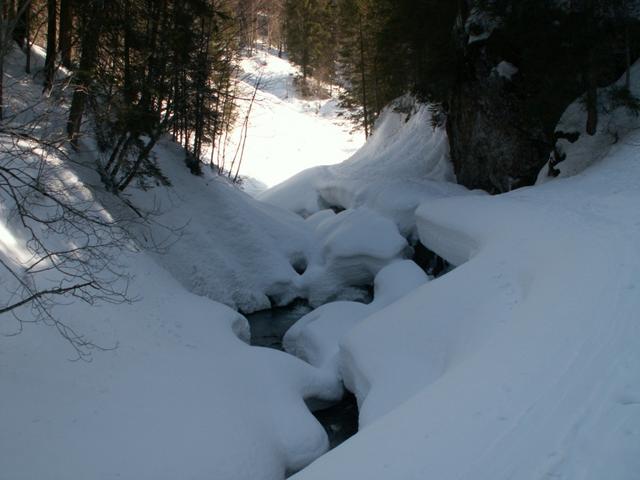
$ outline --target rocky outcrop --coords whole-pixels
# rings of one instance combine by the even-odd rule
[[[604,19],[598,24],[600,29],[587,36],[584,29],[592,19],[583,11],[572,11],[549,2],[532,9],[526,7],[527,2],[501,2],[502,6],[487,7],[493,3],[466,0],[454,31],[457,45],[456,78],[449,90],[449,99],[445,106],[451,156],[458,182],[469,188],[480,188],[492,193],[499,193],[534,183],[541,168],[547,163],[555,145],[555,127],[566,107],[593,85],[603,86],[609,84],[626,69],[623,29],[616,28],[616,19]]]

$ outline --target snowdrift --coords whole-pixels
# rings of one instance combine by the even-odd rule
[[[632,131],[620,142],[609,147],[602,160],[574,176],[494,197],[467,195],[423,203],[416,213],[420,241],[458,267],[359,322],[341,341],[338,367],[347,387],[355,391],[359,402],[361,431],[342,446],[328,453],[294,478],[441,479],[497,480],[538,478],[631,479],[640,473],[640,325],[638,321],[640,273],[640,164],[637,160],[640,134]]]
[[[640,119],[636,111],[624,104],[635,104],[640,96],[640,60],[632,66],[629,72],[631,81],[628,94],[625,92],[626,74],[611,86],[598,89],[598,127],[595,135],[587,135],[586,130],[587,116],[584,100],[580,97],[565,111],[556,128],[556,136],[557,140],[554,153],[547,164],[539,173],[537,184],[541,184],[557,178],[563,178],[577,174],[606,157],[617,143],[629,141],[624,137],[640,127]]]
[[[261,304],[262,295],[278,276],[296,275],[287,256],[307,246],[308,226],[292,214],[259,203],[214,177],[196,178],[186,174],[174,146],[165,141],[156,154],[165,154],[163,165],[172,176],[174,189],[133,190],[129,198],[137,207],[163,208],[150,226],[138,225],[140,238],[161,242],[168,228],[186,225],[166,248],[175,258],[139,251],[133,238],[122,237],[107,260],[117,262],[130,278],[112,279],[127,284],[132,304],[101,302],[86,304],[73,297],[59,297],[49,312],[85,339],[107,350],[94,352],[91,362],[75,361],[76,352],[51,322],[36,318],[28,305],[14,311],[23,323],[9,313],[0,318],[0,480],[92,478],[142,479],[212,478],[280,480],[324,453],[329,445],[325,431],[308,410],[307,403],[337,401],[342,395],[342,385],[333,377],[283,352],[247,346],[249,331],[246,319],[226,306],[190,292],[155,261],[166,264],[189,288],[220,286],[214,293],[230,303]],[[69,157],[50,155],[43,164],[34,155],[11,156],[3,149],[0,165],[26,174],[36,170],[66,200],[106,222],[119,218],[123,204],[101,191],[96,174],[89,168],[94,160],[89,140],[81,153]],[[4,269],[0,279],[2,305],[12,297],[34,259],[25,243],[29,237],[3,184],[0,199],[0,260],[17,272],[14,278]],[[22,73],[23,55],[13,49],[4,70],[12,79],[4,93],[14,109],[37,103],[64,127],[64,109],[53,101],[42,99],[39,86]],[[82,237],[48,230],[46,225],[35,222],[31,226],[48,247],[61,251],[75,249]],[[46,200],[27,188],[34,213],[45,216],[48,208]],[[43,270],[41,288],[56,280],[55,271]],[[197,280],[210,275],[211,284]],[[182,213],[167,207],[185,207]],[[260,275],[271,279],[260,284]],[[235,286],[240,296],[231,296]]]
[[[344,163],[331,166],[319,166],[305,171],[259,195],[259,199],[271,204],[288,209],[305,217],[329,207],[349,209],[365,206],[393,220],[406,238],[415,234],[414,210],[423,202],[438,198],[464,194],[467,190],[456,184],[451,163],[448,157],[448,145],[444,129],[432,127],[431,114],[427,105],[416,103],[412,97],[402,97],[385,109],[378,120],[372,136],[363,147]]]

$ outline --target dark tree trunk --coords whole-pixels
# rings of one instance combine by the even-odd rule
[[[588,65],[587,80],[587,88],[585,100],[587,113],[586,130],[587,134],[592,136],[596,134],[598,123],[598,98],[596,76],[594,70],[593,60],[591,58]]]
[[[48,0],[47,5],[47,15],[48,19],[47,26],[47,39],[46,52],[45,67],[44,69],[45,73],[44,90],[48,92],[52,89],[56,69],[57,37],[57,0]]]
[[[103,13],[104,5],[103,0],[92,0],[89,12],[87,12],[83,28],[81,46],[81,55],[78,73],[75,80],[75,88],[72,100],[67,126],[68,137],[72,144],[77,147],[77,141],[81,125],[85,107],[86,99],[93,76],[102,24],[101,17]]]
[[[1,56],[0,54],[0,121],[2,121],[4,117],[4,91],[3,87],[4,83],[4,53],[3,51]]]
[[[362,14],[359,14],[359,32],[360,54],[361,81],[362,83],[362,95],[363,115],[364,117],[363,124],[365,131],[365,138],[368,138],[370,134],[369,127],[369,115],[367,101],[367,84],[366,80],[365,57],[364,35],[362,18]]]
[[[10,1],[8,7],[8,15],[10,21],[16,21],[12,35],[13,39],[17,42],[21,49],[25,47],[26,27],[25,14],[26,10],[29,6],[31,0],[20,0],[16,9],[16,5],[15,1]]]
[[[27,0],[26,8],[24,12],[25,30],[25,54],[26,56],[25,71],[28,75],[31,73],[31,17],[31,1]]]
[[[70,69],[72,68],[72,59],[71,55],[73,24],[73,15],[72,0],[61,0],[60,3],[59,40],[58,48],[60,53],[61,63],[65,68]]]
[[[595,44],[588,52],[587,57],[586,72],[585,76],[586,80],[586,94],[585,99],[587,115],[586,128],[587,134],[592,136],[597,132],[598,120],[598,103],[597,80],[597,63],[596,54],[593,50],[597,48]],[[585,0],[585,18],[586,34],[587,38],[596,38],[595,12],[593,0]]]

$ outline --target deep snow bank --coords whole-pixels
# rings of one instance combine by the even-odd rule
[[[165,140],[154,150],[163,171],[171,179],[172,187],[157,187],[147,191],[136,189],[131,191],[131,199],[134,204],[155,212],[152,223],[140,236],[142,242],[149,247],[159,244],[164,247],[161,252],[153,256],[193,293],[205,296],[246,312],[269,308],[271,295],[286,303],[296,296],[293,285],[298,274],[292,266],[296,259],[306,257],[312,243],[312,234],[300,218],[286,211],[258,202],[206,167],[202,178],[190,174],[183,164],[184,152],[172,142]],[[285,295],[289,285],[293,291]]]
[[[3,338],[0,353],[0,465],[0,479],[7,480],[90,478],[165,479],[181,478],[282,479],[286,471],[298,470],[328,449],[326,434],[307,409],[304,398],[336,399],[341,396],[341,386],[302,362],[279,352],[250,347],[236,337],[236,333],[248,341],[248,327],[244,318],[224,306],[190,294],[142,254],[126,260],[137,277],[131,293],[140,298],[132,305],[89,307],[77,303],[55,309],[56,314],[104,347],[118,346],[114,351],[96,353],[92,363],[68,361],[73,352],[54,330],[41,325],[30,326],[17,337]],[[3,334],[15,331],[15,325],[3,319]]]
[[[15,311],[24,324],[11,314],[0,315],[0,480],[64,479],[212,479],[280,480],[288,473],[298,470],[326,451],[329,445],[325,431],[308,410],[305,402],[338,400],[343,389],[336,379],[284,353],[247,346],[249,334],[247,320],[227,307],[189,292],[146,253],[134,251],[132,240],[124,237],[107,252],[131,276],[128,293],[134,304],[86,304],[73,297],[58,297],[59,303],[49,311],[85,339],[109,350],[95,352],[92,363],[70,361],[76,352],[49,321],[37,321],[28,305]],[[258,274],[242,263],[244,255],[264,256],[276,242],[279,248],[263,261],[266,268],[287,270],[289,252],[306,243],[304,222],[293,215],[255,202],[227,185],[178,173],[187,170],[166,143],[159,152],[168,152],[163,165],[174,175],[175,187],[152,192],[132,191],[133,200],[155,206],[156,198],[165,203],[159,219],[141,234],[152,232],[156,241],[166,230],[157,222],[166,222],[170,228],[189,223],[169,248],[178,258],[161,260],[179,274],[187,261],[199,266],[211,261],[206,274],[226,275],[215,280],[226,294],[236,281],[235,272],[251,285],[240,293],[261,293]],[[27,139],[20,155],[7,155],[15,151],[14,137],[4,135],[0,162],[3,172],[17,172],[14,183],[29,200],[28,211],[45,219],[60,216],[60,211],[36,191],[19,183],[33,173],[61,198],[99,220],[108,223],[123,204],[100,190],[96,173],[79,165],[93,161],[88,150],[68,158],[52,154],[40,163]],[[37,260],[25,243],[29,237],[10,197],[7,178],[3,177],[0,193],[0,306],[20,299],[15,294],[20,282],[28,282],[31,289],[59,281],[49,259],[38,263],[41,273],[35,286],[26,269]],[[39,129],[64,127],[65,109],[41,97],[41,88],[23,73],[24,57],[14,48],[5,64],[5,74],[16,81],[6,83],[7,112],[23,111],[17,119],[8,115],[5,123],[26,121],[25,115],[46,112],[53,125],[42,123]],[[27,224],[49,249],[74,252],[88,234],[81,229],[56,231],[57,224],[27,220]],[[241,258],[226,266],[222,252]],[[102,249],[99,234],[91,247]],[[186,208],[181,212],[165,208],[170,205]],[[99,276],[114,276],[108,267]],[[12,276],[4,265],[10,266],[17,275]],[[38,56],[33,67],[43,64]]]
[[[449,159],[446,134],[442,128],[433,128],[428,106],[417,104],[411,97],[403,97],[394,102],[381,114],[372,136],[363,147],[348,160],[338,165],[317,167],[307,170],[259,195],[259,199],[305,216],[329,207],[352,208],[365,206],[395,221],[404,236],[409,236],[414,232],[415,222],[413,213],[420,203],[436,198],[462,194],[467,190],[453,183],[455,179]]]
[[[162,245],[162,251],[153,253],[154,258],[168,270],[191,292],[202,295],[248,313],[278,305],[285,305],[297,298],[308,299],[313,306],[337,298],[358,298],[363,293],[353,288],[371,284],[378,271],[392,261],[408,255],[407,244],[394,223],[373,211],[364,208],[341,213],[325,212],[308,222],[293,213],[256,200],[210,171],[201,178],[192,176],[181,162],[182,151],[168,140],[154,150],[172,183],[172,187],[158,187],[151,190],[132,190],[131,199],[134,204],[156,212],[151,223],[140,229],[138,237],[145,246]]]
[[[594,136],[586,133],[587,116],[584,100],[579,98],[567,108],[556,128],[557,143],[549,161],[539,173],[537,183],[541,184],[559,178],[571,176],[581,172],[586,168],[604,158],[618,142],[627,142],[626,136],[640,126],[640,119],[637,113],[625,106],[625,102],[634,103],[640,96],[640,61],[631,66],[629,93],[625,92],[626,74],[610,86],[598,89],[598,127]]]
[[[460,267],[425,285],[357,325],[342,343],[340,366],[346,381],[355,388],[361,408],[361,433],[314,463],[295,478],[442,479],[514,479],[540,477],[630,480],[640,471],[640,350],[639,346],[640,276],[640,164],[637,160],[638,133],[610,149],[606,158],[577,176],[495,197],[458,197],[425,204],[417,213],[421,241]]]
[[[286,351],[304,360],[312,365],[326,370],[331,374],[342,380],[338,365],[339,343],[355,326],[374,313],[393,303],[429,280],[426,274],[414,263],[408,260],[393,262],[379,271],[375,278],[374,287],[374,300],[368,304],[350,301],[341,301],[324,304],[303,317],[286,332],[282,343]]]

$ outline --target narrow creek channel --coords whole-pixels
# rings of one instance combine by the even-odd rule
[[[272,348],[277,350],[284,351],[282,340],[287,330],[302,317],[313,309],[302,303],[296,303],[290,306],[261,311],[247,315],[251,330],[251,345]],[[331,450],[355,434],[358,429],[358,410],[355,396],[347,391],[341,402],[324,409],[312,412],[315,417],[324,428],[328,436]]]

